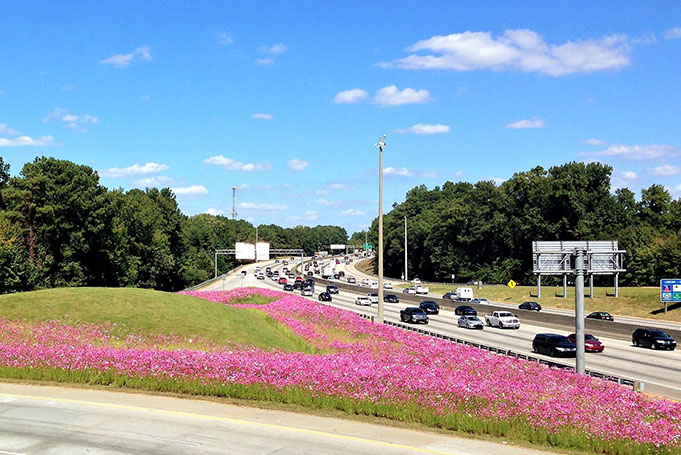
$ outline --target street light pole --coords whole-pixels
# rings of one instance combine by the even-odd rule
[[[404,280],[408,282],[408,265],[407,244],[407,218],[408,217],[404,216]]]
[[[258,235],[258,226],[255,226],[255,261],[257,264],[257,253]]]
[[[378,247],[379,251],[378,264],[378,320],[381,325],[384,321],[383,282],[383,210],[383,149],[386,145],[385,141],[386,135],[383,135],[375,146],[379,148],[379,201],[378,205],[379,215],[378,238]]]

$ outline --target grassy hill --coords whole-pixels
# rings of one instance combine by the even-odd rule
[[[220,345],[234,343],[266,349],[280,349],[285,351],[314,352],[314,348],[298,337],[290,330],[259,311],[247,309],[238,309],[217,303],[189,296],[143,289],[127,288],[58,288],[16,294],[0,295],[0,318],[25,320],[29,321],[66,320],[70,322],[99,323],[113,322],[128,329],[140,329],[147,334],[171,334],[191,336],[197,335]]]

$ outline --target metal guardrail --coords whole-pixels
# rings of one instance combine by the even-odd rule
[[[223,277],[227,276],[227,273],[211,278],[203,282],[191,287],[184,289],[184,291],[192,291],[198,289],[218,280],[222,279]]]

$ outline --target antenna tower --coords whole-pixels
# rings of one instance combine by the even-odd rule
[[[232,187],[233,193],[233,203],[231,215],[234,220],[237,218],[236,203],[236,193],[237,187],[235,186]]]

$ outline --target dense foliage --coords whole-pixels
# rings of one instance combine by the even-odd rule
[[[611,167],[603,164],[572,162],[546,170],[540,167],[516,174],[497,187],[492,181],[447,183],[430,191],[423,185],[410,189],[403,204],[396,204],[384,218],[385,252],[385,268],[387,276],[400,277],[404,267],[404,216],[408,219],[409,276],[436,281],[449,281],[453,273],[460,280],[479,279],[485,282],[503,283],[511,279],[524,282],[532,281],[531,241],[536,240],[618,240],[620,248],[628,250],[625,256],[626,274],[620,278],[620,283],[633,286],[658,284],[660,278],[681,276],[681,199],[673,200],[664,186],[655,184],[642,191],[640,201],[627,187],[611,192]],[[377,220],[373,221],[369,237],[377,245]]]
[[[24,165],[19,176],[10,177],[8,165],[0,157],[0,293],[30,290],[38,288],[64,286],[130,286],[169,290],[178,290],[210,278],[214,272],[214,250],[218,248],[233,248],[236,241],[255,241],[255,227],[246,221],[205,214],[188,217],[181,213],[171,189],[110,190],[99,184],[99,177],[93,169],[67,161],[42,157]],[[343,228],[328,226],[284,228],[268,225],[259,227],[259,241],[270,241],[272,248],[302,247],[309,255],[321,245],[347,242],[347,233]],[[218,265],[221,272],[230,269],[236,262],[231,256],[220,256]]]

